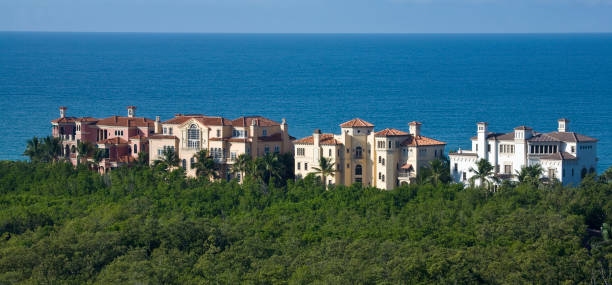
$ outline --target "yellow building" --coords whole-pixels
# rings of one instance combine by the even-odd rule
[[[254,158],[262,156],[268,153],[285,153],[293,151],[292,138],[288,133],[288,126],[284,118],[281,123],[259,116],[249,116],[231,120],[221,117],[213,117],[201,115],[186,115],[178,114],[173,118],[160,124],[159,129],[156,129],[157,134],[150,138],[150,163],[158,160],[165,148],[173,148],[177,153],[181,162],[180,165],[185,168],[188,176],[195,176],[195,169],[191,166],[195,163],[194,155],[202,149],[208,149],[211,155],[221,167],[221,176],[229,179],[234,178],[230,168],[237,157],[243,154],[247,154]]]
[[[342,134],[325,134],[316,129],[312,136],[294,141],[295,167],[296,177],[303,177],[310,173],[315,172],[313,167],[318,167],[320,157],[331,158],[335,165],[335,174],[325,178],[327,184],[335,184],[350,185],[356,182],[388,190],[400,185],[413,183],[421,167],[427,167],[432,160],[443,157],[446,143],[420,135],[420,129],[422,124],[418,122],[409,122],[409,133],[394,129],[386,129],[374,133],[374,125],[361,119],[356,118],[340,125]]]

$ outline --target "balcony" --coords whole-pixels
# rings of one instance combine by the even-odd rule
[[[398,178],[410,178],[415,176],[410,174],[412,173],[407,173],[401,172],[399,173],[398,174]]]

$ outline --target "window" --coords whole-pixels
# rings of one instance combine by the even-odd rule
[[[200,131],[196,124],[192,124],[189,128],[187,132],[188,132],[187,137],[188,135],[188,148],[195,149],[199,149],[200,147]]]
[[[385,180],[385,175],[382,175],[382,179],[381,179],[383,183]]]
[[[135,145],[133,147],[133,153],[136,154],[138,153],[138,147],[139,146]]]
[[[575,153],[575,146],[571,146],[571,152],[574,153]]]
[[[195,167],[194,163],[195,165],[195,160],[192,156],[192,158],[190,158],[190,168],[194,169],[193,168]]]
[[[466,174],[464,171],[462,174],[462,180],[465,181],[467,180],[466,175]]]
[[[487,150],[490,154],[491,150],[491,145],[489,144],[487,144]]]
[[[355,153],[355,157],[357,158],[361,158],[362,156],[362,148],[358,146],[357,148],[356,146]]]
[[[581,176],[582,180],[586,175],[587,173],[587,169],[585,168],[584,167],[581,171]]]
[[[217,137],[221,137],[221,130],[219,129],[216,130],[216,135]]]
[[[297,162],[297,170],[300,170],[301,164],[300,166],[300,162]]]
[[[169,128],[169,134],[172,135],[173,135],[173,128]]]
[[[381,163],[382,159],[382,158],[380,155],[378,158],[378,162]]]
[[[274,146],[274,153],[280,153],[280,148],[277,144],[277,146]]]
[[[550,179],[555,179],[556,177],[556,173],[555,169],[551,169],[553,168],[549,169],[549,173],[548,175]]]
[[[475,147],[476,145],[476,151],[478,151],[478,146],[480,145],[476,144]]]
[[[355,170],[355,175],[362,175],[362,166],[360,165],[356,165]]]
[[[270,147],[269,146],[265,146],[264,149],[265,154],[268,154],[270,151]]]
[[[383,158],[382,160],[382,164],[384,167],[385,163],[385,158]]]
[[[182,167],[185,169],[187,169],[187,164],[186,159],[182,159]]]
[[[303,148],[297,148],[296,151],[297,156],[304,156],[305,154],[305,149]]]
[[[382,175],[382,174],[380,171],[378,174],[378,178],[381,179]]]
[[[575,174],[573,167],[571,172],[572,174],[572,176],[574,176],[574,172]]]
[[[388,146],[389,149],[393,148],[392,147],[392,141],[389,141]]]
[[[504,173],[507,174],[512,174],[512,165],[505,165],[504,168]]]
[[[328,156],[331,157],[332,155],[332,151],[331,147],[328,151]]]
[[[237,152],[231,152],[230,156],[232,161],[236,160],[236,156],[237,158],[236,153]]]
[[[262,135],[265,136],[267,136],[267,130],[265,129],[262,130]]]
[[[304,170],[308,170],[308,163],[304,163]]]
[[[379,141],[377,142],[377,146],[379,149],[383,149],[385,146],[385,145],[384,141]]]
[[[457,163],[454,163],[453,171],[457,171],[458,165]]]

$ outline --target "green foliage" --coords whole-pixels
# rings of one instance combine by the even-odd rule
[[[334,177],[335,172],[334,163],[332,158],[326,158],[322,156],[321,156],[319,160],[319,166],[317,167],[313,167],[313,170],[315,170],[315,174],[317,174],[321,177],[323,184],[327,186],[326,181],[326,177]]]
[[[59,160],[62,154],[62,143],[61,139],[55,137],[49,136],[42,139],[42,140],[37,137],[33,137],[33,138],[27,141],[26,148],[24,155],[29,157],[32,162],[54,162]]]
[[[68,163],[38,163],[1,161],[0,169],[0,284],[7,284],[237,284],[241,283],[344,284],[410,284],[485,283],[540,284],[609,283],[612,263],[612,244],[602,233],[612,221],[612,185],[593,178],[574,188],[554,184],[535,187],[531,184],[505,185],[496,194],[456,184],[433,183],[405,186],[389,191],[356,186],[336,186],[327,192],[319,177],[314,175],[282,185],[274,183],[276,174],[261,172],[262,181],[271,176],[268,185],[249,177],[243,183],[186,178],[183,171],[152,167],[118,168],[103,176],[82,166],[75,168]]]
[[[195,161],[192,167],[196,168],[196,176],[205,178],[210,179],[218,178],[220,169],[218,165],[210,154],[207,149],[203,149],[196,153],[193,157]]]
[[[480,184],[480,187],[485,188],[491,191],[494,182],[499,182],[499,179],[495,176],[494,167],[485,159],[479,159],[476,164],[476,169],[472,168],[468,169],[475,174],[469,179],[469,181],[471,186],[474,186],[476,180],[479,180]]]

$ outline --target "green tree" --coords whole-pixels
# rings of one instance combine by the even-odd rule
[[[476,169],[470,167],[469,171],[475,173],[469,180],[471,186],[473,187],[477,179],[480,183],[480,187],[485,188],[490,190],[492,185],[492,181],[495,182],[499,182],[499,178],[495,177],[494,168],[488,161],[484,159],[479,159],[476,164]]]
[[[278,178],[282,178],[281,173],[284,171],[283,166],[279,161],[278,156],[275,154],[268,153],[262,157],[257,158],[255,164],[256,162],[256,173],[255,175],[257,179],[266,183],[266,184],[270,182],[273,177]]]
[[[535,186],[539,184],[540,183],[543,170],[540,164],[536,164],[528,166],[523,166],[520,171],[517,171],[517,177],[519,181],[519,183],[527,183]]]
[[[214,159],[210,154],[207,149],[203,149],[194,154],[193,158],[195,159],[194,165],[192,165],[196,170],[196,176],[210,179],[214,179],[219,177],[219,166]]]
[[[96,147],[90,142],[82,142],[82,141],[77,143],[77,161],[81,164],[87,164],[88,159],[93,155],[96,149]]]
[[[46,157],[51,161],[56,162],[59,160],[62,155],[62,140],[58,137],[48,136],[43,139],[43,145],[45,156]]]
[[[601,182],[608,183],[612,183],[612,166],[611,166],[603,172],[599,178]]]
[[[313,170],[315,170],[315,173],[321,176],[322,181],[324,186],[327,188],[327,183],[326,178],[329,177],[334,177],[335,173],[334,163],[332,158],[326,158],[322,156],[321,156],[319,160],[319,166],[317,167],[313,167]]]
[[[39,162],[42,160],[44,151],[44,147],[41,141],[38,137],[37,138],[36,136],[31,139],[27,141],[26,148],[25,152],[24,150],[24,155],[28,156],[32,162]]]
[[[247,176],[253,176],[254,172],[254,162],[251,156],[247,154],[240,154],[236,159],[232,167],[232,171],[235,173],[241,174],[242,177]]]
[[[429,171],[427,172],[429,176],[428,175],[427,181],[435,186],[439,185],[441,183],[448,183],[450,180],[450,170],[448,162],[439,159],[435,159],[430,162]]]
[[[162,168],[166,172],[170,170],[175,167],[178,167],[180,163],[180,160],[177,154],[173,148],[166,148],[162,151],[162,155],[154,162],[156,167],[157,166]]]
[[[137,159],[136,160],[136,165],[142,167],[147,166],[149,163],[149,154],[146,152],[141,151],[138,155]]]

